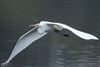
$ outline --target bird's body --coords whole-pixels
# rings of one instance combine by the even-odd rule
[[[81,38],[86,40],[95,39],[93,40],[98,40],[98,38],[88,33],[83,32],[75,29],[67,25],[60,23],[55,23],[46,21],[42,21],[39,23],[34,25],[30,25],[34,27],[34,26],[36,27],[32,29],[19,38],[19,39],[16,44],[10,56],[6,62],[2,63],[2,65],[6,65],[7,64],[19,53],[24,49],[28,47],[31,43],[37,40],[45,35],[50,31],[53,31],[58,32],[63,34],[61,35],[67,36],[67,34],[61,32],[61,30],[66,29],[70,31]],[[35,30],[37,31],[34,31]]]

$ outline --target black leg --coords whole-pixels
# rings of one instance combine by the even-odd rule
[[[66,37],[69,37],[69,35],[64,33],[64,32],[57,30],[55,30],[55,32]]]

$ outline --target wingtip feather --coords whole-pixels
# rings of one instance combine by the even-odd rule
[[[95,36],[91,36],[93,37],[87,38],[87,40],[99,40],[99,38]]]
[[[95,40],[99,40],[99,38],[95,37],[96,38],[92,38]]]
[[[7,67],[8,63],[9,62],[3,62],[5,63],[1,63],[1,67]]]

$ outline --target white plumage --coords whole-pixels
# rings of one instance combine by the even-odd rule
[[[1,64],[1,65],[5,65],[9,63],[14,57],[24,49],[27,47],[33,42],[37,40],[45,35],[50,31],[52,30],[56,30],[61,31],[62,29],[66,29],[70,31],[81,38],[87,40],[94,39],[95,40],[99,40],[97,37],[88,33],[83,32],[75,29],[67,25],[60,23],[56,23],[45,21],[41,21],[40,23],[33,25],[30,26],[34,26],[36,27],[26,33],[22,36],[20,37],[15,46],[10,56],[7,61]]]

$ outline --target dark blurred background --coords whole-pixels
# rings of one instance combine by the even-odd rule
[[[90,33],[100,38],[100,1],[98,0],[0,0],[0,63],[6,61],[11,53],[19,37],[29,30],[32,29],[27,25],[33,24],[37,22],[39,22],[43,20],[63,23],[68,25],[79,30]],[[96,41],[92,40],[88,41],[82,39],[78,37],[69,31],[64,31],[69,34],[70,38],[67,38],[59,35],[55,33],[51,32],[42,38],[35,42],[30,45],[27,49],[23,51],[19,54],[12,60],[8,66],[9,67],[100,67],[100,41]]]

